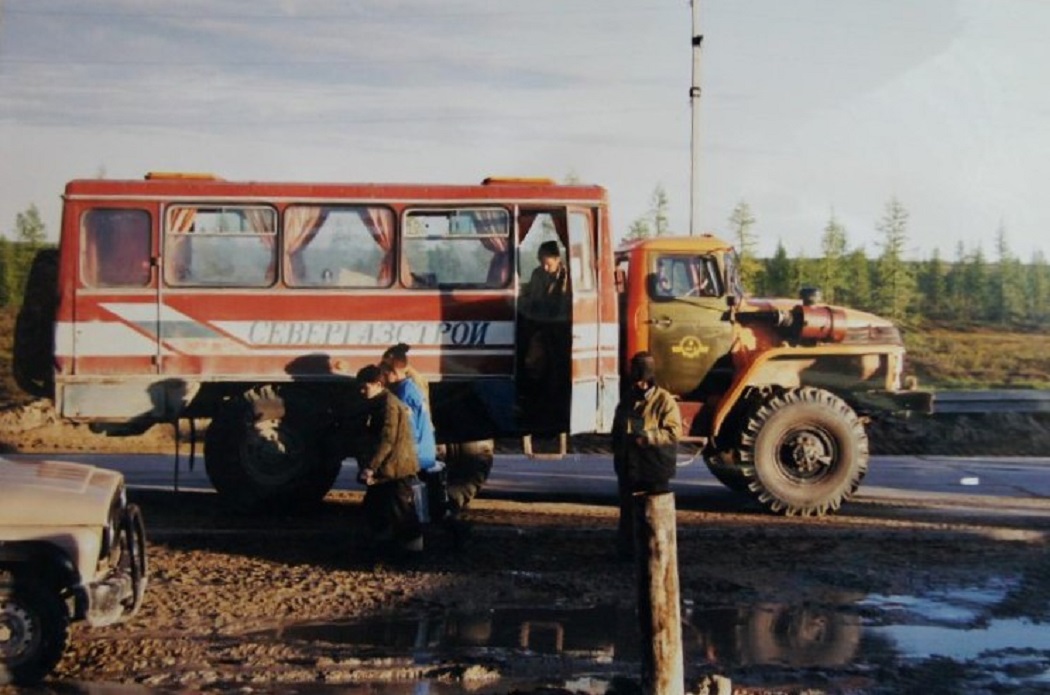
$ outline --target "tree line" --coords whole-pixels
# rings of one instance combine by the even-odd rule
[[[37,207],[31,204],[27,210],[16,215],[13,239],[8,239],[6,235],[0,235],[0,307],[20,307],[23,303],[26,280],[34,258],[39,250],[46,247],[46,231]]]
[[[1041,328],[1050,318],[1050,265],[1040,249],[1025,263],[1011,251],[1004,225],[996,231],[994,253],[989,259],[980,245],[969,249],[959,242],[951,260],[943,258],[937,249],[925,260],[917,261],[904,258],[908,242],[908,211],[895,196],[886,203],[883,215],[876,223],[878,253],[870,257],[863,247],[850,248],[846,229],[832,212],[822,231],[820,256],[790,255],[780,241],[772,257],[757,257],[756,218],[746,201],[738,202],[728,219],[728,235],[738,251],[742,281],[752,296],[797,297],[802,287],[819,288],[825,301],[876,313],[904,325],[918,325],[928,320],[957,325],[987,324],[1022,330]],[[667,197],[662,186],[656,186],[649,211],[630,224],[625,239],[668,234]]]

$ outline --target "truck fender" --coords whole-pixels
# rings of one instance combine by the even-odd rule
[[[717,436],[732,411],[750,386],[780,386],[786,388],[793,388],[801,385],[800,372],[822,358],[832,356],[859,356],[876,354],[885,355],[892,358],[902,352],[903,348],[888,349],[884,348],[873,350],[871,345],[856,346],[839,344],[822,346],[817,355],[812,347],[796,347],[788,346],[771,349],[757,355],[747,368],[737,375],[723,397],[719,402],[712,418],[710,436]],[[777,371],[771,362],[792,360],[793,364],[785,364],[783,369]]]
[[[39,541],[26,541],[10,542],[0,541],[0,583],[17,584],[24,580],[37,584],[41,583],[60,588],[65,588],[79,585],[81,580],[78,569],[67,553],[52,543]],[[28,577],[24,576],[22,570],[30,567]]]

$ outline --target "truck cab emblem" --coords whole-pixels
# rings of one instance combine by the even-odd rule
[[[710,348],[702,343],[696,336],[686,336],[681,339],[677,345],[672,347],[672,352],[681,355],[686,358],[691,359],[696,358],[710,351]]]

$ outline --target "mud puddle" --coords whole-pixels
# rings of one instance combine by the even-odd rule
[[[1050,692],[1050,628],[1010,613],[1011,598],[1023,581],[1002,577],[986,584],[912,595],[852,594],[812,596],[805,602],[712,607],[683,601],[683,649],[688,687],[707,675],[720,674],[752,693],[775,685],[775,691],[812,688],[826,692],[901,692],[921,683],[939,683],[952,692]],[[478,611],[443,611],[380,615],[361,620],[295,623],[277,629],[249,632],[232,639],[255,654],[279,650],[281,664],[299,665],[314,675],[308,681],[281,682],[275,673],[259,673],[255,682],[262,691],[283,694],[370,693],[376,695],[449,695],[545,692],[596,693],[631,692],[640,672],[640,638],[635,611],[611,606],[580,608],[521,606]],[[102,683],[54,683],[42,692],[129,695],[141,692],[179,692]],[[203,690],[225,689],[219,681]]]
[[[717,673],[748,680],[775,673],[779,682],[794,672],[802,679],[835,680],[838,676],[852,677],[947,660],[961,665],[962,679],[971,684],[1037,685],[1050,683],[1050,630],[1043,624],[998,614],[1016,581],[1000,579],[988,585],[912,596],[865,595],[845,603],[765,603],[735,607],[695,608],[688,599],[683,606],[683,649],[688,677]],[[583,693],[606,693],[617,679],[637,679],[640,657],[640,640],[635,612],[608,606],[576,609],[521,607],[424,615],[385,615],[364,620],[298,624],[250,635],[249,639],[299,645],[300,649],[352,656],[363,664],[398,663],[403,673],[438,674],[439,678],[416,678],[413,689],[401,690],[396,682],[369,692],[414,693],[506,692],[509,687],[523,690],[526,682]],[[472,667],[479,681],[468,684]]]
[[[1050,685],[1050,626],[1026,617],[1013,616],[1003,607],[1018,582],[1001,579],[984,586],[925,594],[921,597],[893,595],[869,595],[857,605],[865,616],[866,658],[875,662],[888,656],[900,663],[917,663],[929,660],[950,660],[982,675],[980,679],[1001,687]]]

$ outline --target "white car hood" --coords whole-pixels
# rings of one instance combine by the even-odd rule
[[[0,539],[4,527],[70,525],[105,525],[112,503],[122,484],[122,477],[120,473],[89,465],[62,461],[14,461],[0,457]]]

